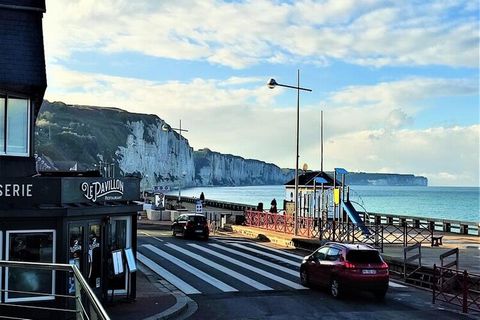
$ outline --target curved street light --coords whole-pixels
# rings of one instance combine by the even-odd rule
[[[275,79],[271,78],[267,84],[270,89],[274,89],[277,86],[289,88],[297,90],[297,101],[296,124],[296,155],[295,178],[295,199],[294,206],[295,204],[294,221],[294,236],[298,235],[298,189],[299,179],[298,175],[299,149],[299,108],[300,90],[305,91],[312,92],[312,90],[307,88],[300,87],[300,70],[297,70],[297,86],[286,85],[278,83]]]

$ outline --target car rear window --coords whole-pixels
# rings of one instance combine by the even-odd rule
[[[197,223],[204,223],[206,221],[205,217],[201,216],[189,216],[189,220],[194,222]]]
[[[352,250],[347,253],[346,260],[352,263],[381,263],[382,261],[380,256],[378,252],[373,250]]]

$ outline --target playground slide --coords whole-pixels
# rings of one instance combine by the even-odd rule
[[[354,207],[352,203],[348,200],[348,201],[343,202],[343,207],[354,224],[355,225],[361,229],[364,235],[371,235],[370,231],[368,229],[365,225],[364,222],[357,211]]]

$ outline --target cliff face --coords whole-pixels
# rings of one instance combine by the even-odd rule
[[[389,186],[428,186],[428,178],[421,176],[417,176],[410,174],[398,174],[376,173],[365,173],[362,172],[358,173],[350,173],[346,175],[346,183],[352,185],[366,185]]]
[[[268,184],[272,185],[285,183],[287,180],[292,179],[294,172],[287,169],[283,170],[275,165],[256,160],[247,160],[241,157],[213,152],[208,149],[202,149],[194,152],[194,159],[196,175],[195,178],[197,185],[257,185]]]
[[[128,175],[135,174],[142,177],[141,189],[149,189],[156,185],[174,187],[181,187],[216,185],[251,185],[282,184],[293,176],[292,170],[283,170],[275,165],[256,160],[248,160],[232,155],[225,155],[205,149],[194,152],[186,139],[171,129],[165,121],[154,115],[136,114],[113,108],[103,108],[87,106],[70,106],[60,102],[51,103],[45,100],[36,123],[36,142],[37,164],[40,170],[90,170],[100,168],[103,172],[118,175]]]

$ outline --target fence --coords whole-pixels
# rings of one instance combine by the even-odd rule
[[[311,238],[318,238],[321,240],[326,240],[353,243],[366,243],[375,246],[383,251],[384,244],[397,244],[405,246],[425,242],[432,243],[433,231],[425,228],[412,226],[406,223],[399,226],[395,225],[369,224],[366,225],[371,235],[367,237],[363,234],[361,230],[351,223],[347,222],[326,221],[319,218],[303,217],[298,217],[297,234],[304,237]],[[247,210],[245,213],[245,224],[251,226],[277,232],[282,232],[288,234],[294,234],[295,224],[293,215],[277,214],[258,211]]]
[[[472,311],[480,312],[480,275],[469,273],[466,270],[462,272],[457,270],[441,267],[434,265],[433,274],[432,302],[435,304],[437,301],[441,301],[458,306],[462,308],[462,312],[467,313],[469,310]]]
[[[30,315],[32,319],[38,319],[42,313],[54,319],[85,319],[106,320],[110,319],[99,301],[76,266],[65,264],[41,263],[28,262],[6,261],[0,260],[0,270],[2,275],[5,270],[27,269],[30,271],[40,272],[46,270],[51,272],[53,279],[64,279],[66,283],[68,278],[71,282],[71,290],[66,294],[59,294],[42,292],[39,290],[16,290],[6,289],[1,291],[9,296],[14,295],[24,297],[13,301],[32,300],[32,298],[42,299],[44,301],[32,303],[0,302],[0,314],[16,319],[20,316],[23,319],[29,319]],[[52,282],[52,292],[54,287]],[[64,274],[56,274],[60,272]]]

